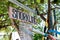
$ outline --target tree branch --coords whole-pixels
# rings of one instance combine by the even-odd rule
[[[42,15],[46,15],[48,13],[43,14],[45,13],[40,14],[37,7],[36,8],[37,15],[39,15],[45,22],[46,20],[46,18]]]

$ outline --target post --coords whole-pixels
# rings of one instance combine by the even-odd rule
[[[50,0],[48,0],[48,12],[47,16],[48,20],[48,30],[53,29],[52,20],[52,16],[51,9]],[[46,32],[49,34],[50,34],[52,33]],[[49,40],[49,38],[46,39]]]

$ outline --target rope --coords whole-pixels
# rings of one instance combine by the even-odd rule
[[[60,32],[59,32],[56,30],[48,30],[48,32],[57,33],[55,34],[60,34]]]
[[[40,31],[33,28],[33,30],[32,31],[39,34],[43,35],[47,37],[47,36],[51,34],[47,34],[45,33]],[[52,37],[58,40],[60,40],[60,38],[53,36]]]

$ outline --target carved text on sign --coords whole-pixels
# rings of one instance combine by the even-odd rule
[[[36,24],[36,22],[35,17],[33,17],[29,15],[19,11],[18,10],[11,7],[9,8],[10,12],[11,13],[9,13],[11,17],[10,18],[18,19],[23,20],[27,22],[33,23]]]

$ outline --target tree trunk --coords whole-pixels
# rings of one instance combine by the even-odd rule
[[[50,0],[48,0],[48,16],[47,14],[48,22],[48,30],[53,29],[52,22],[52,16],[51,9]],[[49,34],[52,34],[48,32],[46,32]],[[47,39],[48,40],[49,40],[48,36]]]
[[[56,16],[55,9],[53,10],[54,14],[54,29],[57,30],[57,28],[56,24],[57,24],[56,20]],[[56,34],[55,34],[56,36],[58,35]]]

